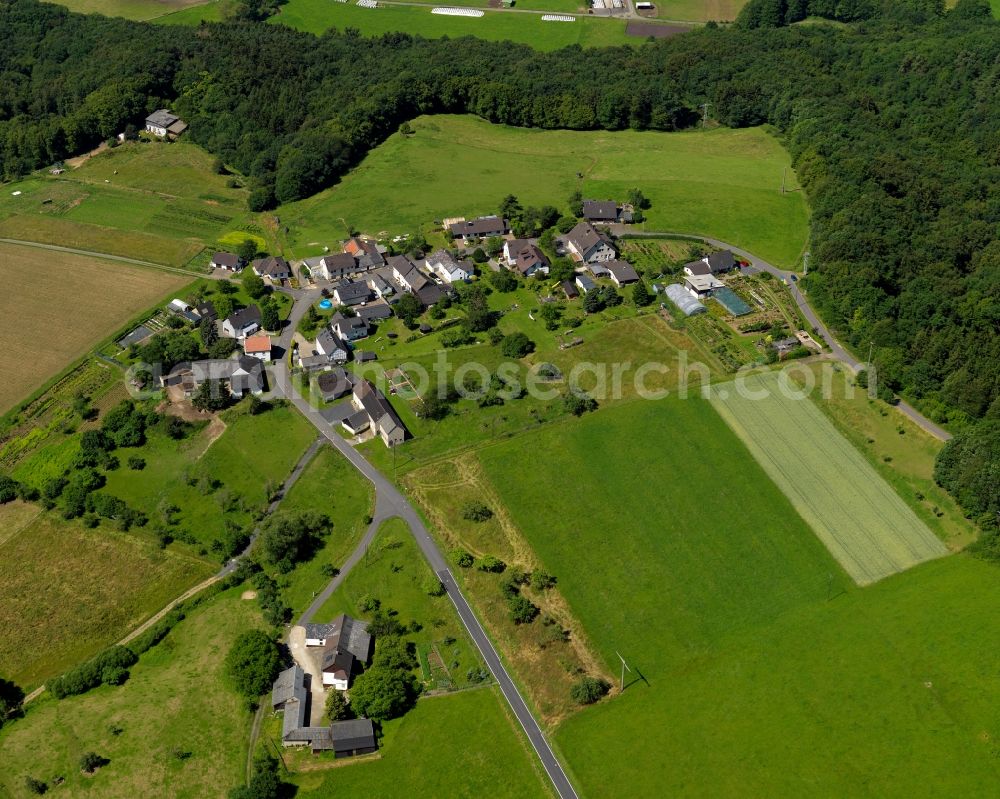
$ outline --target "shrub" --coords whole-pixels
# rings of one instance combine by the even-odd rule
[[[428,577],[422,584],[423,589],[429,596],[438,597],[442,596],[446,593],[445,588],[441,581],[433,577]]]
[[[84,773],[92,774],[98,769],[110,762],[109,760],[92,751],[89,751],[81,756],[79,763],[80,768]]]
[[[44,782],[27,775],[25,778],[25,788],[31,793],[38,795],[42,795],[46,793],[48,789],[48,785]]]
[[[491,555],[486,555],[479,561],[478,568],[481,571],[491,573],[501,573],[505,571],[506,565],[503,561],[496,557]]]
[[[533,588],[537,590],[545,590],[553,587],[557,581],[555,576],[543,571],[535,571],[531,577],[531,583]]]
[[[146,465],[146,462],[144,458],[137,456],[130,456],[127,460],[128,469],[139,471],[144,469]]]
[[[535,347],[534,343],[522,332],[516,332],[504,338],[501,344],[501,352],[505,357],[512,358],[522,358],[534,351]]]
[[[456,566],[463,568],[469,568],[473,566],[475,562],[475,560],[472,554],[462,549],[452,550],[451,557]]]
[[[273,639],[261,630],[250,630],[242,633],[237,637],[226,657],[225,664],[226,673],[236,691],[249,699],[255,699],[269,690],[280,668],[281,660],[279,649]]]
[[[493,517],[493,512],[489,507],[482,503],[477,501],[472,501],[465,504],[462,512],[463,518],[470,521],[483,522],[487,521]]]
[[[539,608],[521,594],[515,594],[507,598],[507,602],[510,613],[511,620],[517,625],[531,623],[539,614]]]
[[[588,705],[597,702],[609,692],[611,686],[605,679],[584,676],[576,683],[572,687],[570,692],[573,700],[582,705]]]

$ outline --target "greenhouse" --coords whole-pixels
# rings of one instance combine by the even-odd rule
[[[707,311],[706,307],[689,293],[684,287],[679,284],[670,284],[665,288],[665,293],[670,300],[687,316]]]
[[[712,296],[734,316],[740,316],[745,315],[751,312],[750,306],[731,289],[727,287],[715,289]]]

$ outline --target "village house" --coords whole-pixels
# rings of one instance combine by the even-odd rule
[[[431,281],[405,256],[395,256],[390,259],[393,278],[402,290],[412,293],[416,293]]]
[[[568,250],[575,259],[584,263],[606,262],[616,258],[617,252],[613,244],[604,234],[597,231],[591,223],[584,221],[577,224],[565,237],[565,243]]]
[[[351,306],[360,304],[365,302],[371,297],[371,291],[366,282],[359,281],[353,282],[347,281],[343,281],[334,288],[332,294],[333,298],[338,305],[345,306]]]
[[[252,263],[252,267],[255,274],[274,284],[278,284],[292,277],[291,267],[284,258],[276,256],[269,256],[262,259],[255,259]]]
[[[353,388],[351,377],[343,368],[338,368],[323,372],[316,377],[316,389],[321,399],[325,402],[330,402],[348,394]]]
[[[385,265],[384,248],[379,247],[375,241],[353,237],[344,243],[343,250],[354,258],[362,269],[367,270],[380,267]]]
[[[325,255],[309,258],[302,260],[302,266],[306,268],[314,279],[331,280],[342,280],[364,271],[357,263],[353,256],[347,253],[333,253]]]
[[[517,272],[524,277],[530,277],[540,273],[545,274],[549,272],[550,263],[545,255],[538,246],[529,243],[517,252],[512,266],[513,270]]]
[[[357,316],[348,317],[338,312],[331,317],[329,322],[330,328],[334,333],[344,341],[351,342],[367,337],[369,333],[367,322],[362,318]]]
[[[724,284],[713,276],[709,274],[707,275],[688,275],[684,277],[684,282],[685,286],[691,295],[697,299],[701,299],[712,295],[715,290],[723,288]]]
[[[369,287],[376,296],[380,299],[390,297],[395,294],[395,290],[391,283],[380,274],[373,273],[367,276],[367,282]]]
[[[701,259],[687,263],[683,268],[685,274],[692,276],[716,275],[730,271],[737,267],[737,262],[733,253],[728,250],[713,253]]]
[[[341,614],[328,624],[305,624],[305,643],[307,648],[318,648],[323,650],[319,659],[321,665],[323,686],[332,686],[340,690],[348,689],[355,662],[359,662],[362,666],[368,663],[372,650],[372,641],[365,622],[359,621],[345,614]]]
[[[187,124],[169,110],[165,109],[160,109],[147,116],[145,123],[145,130],[158,137],[174,139],[181,135],[187,128]]]
[[[221,269],[233,272],[239,272],[243,267],[243,262],[236,254],[223,251],[213,253],[210,265],[213,269]]]
[[[208,359],[179,365],[161,380],[164,386],[181,386],[184,396],[191,396],[199,390],[204,382],[214,381],[222,385],[234,399],[240,399],[249,394],[259,395],[264,392],[265,378],[262,362],[254,358],[241,355],[227,359]]]
[[[625,261],[613,260],[604,263],[611,279],[617,287],[621,287],[639,282],[639,277],[632,265]]]
[[[325,327],[318,332],[314,345],[314,349],[317,354],[324,357],[330,362],[342,364],[346,362],[348,358],[348,349],[341,337],[337,334],[329,327]]]
[[[393,315],[390,307],[387,303],[380,301],[369,303],[355,309],[358,317],[364,320],[367,324],[372,325],[389,318]]]
[[[406,429],[388,400],[367,380],[359,380],[354,384],[351,403],[357,412],[341,422],[342,426],[354,436],[370,429],[378,435],[387,447],[393,447],[405,441]]]
[[[196,311],[202,319],[208,319],[215,321],[218,315],[215,307],[211,300],[204,300],[196,306]]]
[[[447,283],[464,282],[473,274],[474,268],[468,260],[456,260],[451,254],[444,250],[438,250],[426,259],[426,265],[428,269],[443,281]]]
[[[232,313],[224,321],[222,325],[222,333],[229,338],[241,339],[261,329],[261,315],[259,309],[256,305],[250,305]]]
[[[298,358],[298,366],[305,371],[311,371],[328,368],[332,359],[323,354],[317,353],[306,355],[300,350]],[[343,349],[344,354],[342,362],[346,362],[347,354],[346,349]]]
[[[617,203],[613,201],[584,200],[582,204],[582,215],[585,220],[593,224],[599,223],[608,224],[618,222],[620,215],[620,209]]]
[[[263,333],[259,333],[245,338],[244,343],[244,351],[245,355],[264,361],[271,361],[271,356],[272,344],[271,337]]]
[[[505,235],[510,230],[508,221],[497,216],[483,216],[473,220],[463,220],[453,223],[449,227],[449,231],[456,240],[468,242],[483,238]]]

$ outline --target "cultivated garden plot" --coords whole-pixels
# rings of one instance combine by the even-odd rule
[[[768,397],[754,400],[737,392],[733,384],[714,387],[712,402],[775,483],[779,486],[840,564],[859,585],[866,585],[946,553],[946,548],[886,482],[807,398],[796,399],[780,389],[777,372],[750,378],[746,386],[753,391],[766,390]]]

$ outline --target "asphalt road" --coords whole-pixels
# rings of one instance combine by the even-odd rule
[[[579,799],[576,792],[486,633],[450,572],[447,563],[416,510],[405,496],[335,430],[333,426],[294,389],[286,358],[275,364],[271,374],[276,390],[287,398],[347,460],[372,483],[376,492],[376,502],[373,520],[360,544],[342,566],[341,571],[315,599],[299,620],[300,624],[308,621],[361,558],[382,522],[390,518],[399,517],[405,521],[423,555],[444,586],[455,607],[464,626],[479,650],[512,710],[525,732],[560,799]],[[296,325],[308,308],[320,296],[318,291],[296,292],[296,301],[290,314],[288,323],[277,343],[287,353]]]
[[[781,269],[746,251],[729,243],[706,236],[673,232],[665,232],[637,231],[621,225],[611,226],[616,234],[627,233],[631,235],[670,235],[703,241],[721,249],[728,249],[751,265],[748,271],[752,273],[765,271],[784,281],[789,287],[790,293],[806,321],[816,330],[830,349],[834,357],[855,372],[865,367],[864,363],[859,361],[836,339],[811,306],[799,288],[797,280],[799,273]],[[925,431],[941,440],[947,441],[953,436],[901,399],[895,407]]]

